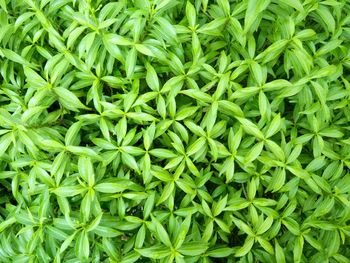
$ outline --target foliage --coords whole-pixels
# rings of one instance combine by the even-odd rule
[[[350,2],[346,0],[132,0],[109,1],[101,0],[0,0],[0,262],[178,262],[349,262],[350,254],[350,130]]]

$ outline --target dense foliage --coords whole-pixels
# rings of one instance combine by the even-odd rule
[[[0,0],[0,262],[178,262],[318,262],[350,262],[350,73],[350,0],[122,0],[115,2],[104,0]]]

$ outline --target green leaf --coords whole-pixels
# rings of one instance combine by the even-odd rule
[[[83,104],[80,101],[75,94],[67,89],[60,87],[56,87],[52,89],[57,95],[60,103],[61,103],[63,107],[73,111],[78,111],[78,109],[87,109],[87,107]]]
[[[282,248],[279,244],[277,240],[275,240],[275,257],[277,262],[285,263],[286,262],[284,252]]]
[[[0,156],[1,158],[6,151],[10,145],[12,141],[12,135],[9,133],[1,137],[0,142]]]
[[[8,59],[19,64],[24,65],[28,67],[33,67],[33,65],[24,58],[12,50],[3,48],[0,51],[0,55],[4,56]]]
[[[158,237],[163,244],[168,247],[172,247],[172,243],[171,242],[168,234],[165,229],[160,222],[156,218],[151,215],[152,221],[152,222],[155,226],[156,234],[157,232]]]
[[[327,7],[322,5],[320,5],[316,10],[317,15],[321,18],[328,31],[332,33],[335,31],[335,21],[331,13]]]
[[[260,235],[264,233],[269,230],[273,222],[273,218],[272,216],[268,216],[258,228],[257,227],[256,234],[259,235]]]
[[[302,236],[298,236],[300,237],[297,237],[295,243],[294,242],[293,254],[293,258],[295,262],[296,262],[300,261],[302,256],[304,243],[304,238]]]
[[[167,257],[169,254],[170,256],[171,251],[169,248],[163,245],[157,245],[147,248],[139,249],[135,249],[139,254],[145,257],[155,259],[161,259]]]
[[[186,16],[188,23],[190,27],[195,27],[196,23],[196,11],[194,7],[189,0],[188,2],[187,0],[186,7]]]
[[[148,152],[153,156],[163,159],[165,159],[177,157],[177,155],[171,151],[170,150],[157,148],[158,149],[153,149]]]
[[[148,56],[154,56],[154,55],[151,49],[145,45],[141,44],[135,44],[136,50],[141,53]]]
[[[265,134],[266,139],[267,138],[270,138],[272,136],[277,132],[280,130],[281,126],[281,119],[280,114],[277,114],[273,119],[270,124]]]
[[[60,251],[60,253],[64,252],[70,245],[74,239],[77,234],[77,231],[74,232],[74,233],[67,238],[66,239],[62,244],[59,251]]]
[[[126,76],[128,78],[132,78],[136,65],[137,54],[137,50],[134,46],[127,54],[125,62],[125,66]]]
[[[250,163],[254,161],[260,155],[263,148],[264,144],[263,142],[260,142],[258,143],[252,147],[250,151],[249,151],[245,157],[244,162],[246,163]]]
[[[86,190],[80,186],[61,186],[51,191],[54,193],[58,196],[63,197],[68,197],[77,195],[82,193]]]
[[[187,242],[182,244],[182,245],[178,250],[182,255],[191,256],[196,256],[204,254],[207,249],[208,249],[208,245],[204,242],[200,241],[190,241],[192,242]]]
[[[104,193],[114,193],[121,192],[127,189],[128,187],[129,186],[125,185],[125,182],[121,181],[120,183],[116,182],[112,183],[100,183],[94,186],[94,189],[99,192]]]
[[[264,9],[266,9],[270,2],[270,0],[264,0],[257,2],[253,0],[248,0],[248,3],[244,21],[244,31],[247,32],[248,32],[251,27],[258,16]]]
[[[136,171],[139,171],[139,167],[134,157],[131,155],[127,153],[123,152],[121,156],[122,156],[122,160],[124,164],[128,166],[132,169]]]
[[[298,11],[303,12],[304,10],[302,3],[301,4],[300,0],[285,0],[281,1],[281,2],[288,5],[292,7]]]
[[[86,259],[89,257],[90,251],[89,244],[89,240],[86,231],[83,230],[78,236],[77,239],[75,249],[76,255],[81,259]]]
[[[264,135],[263,134],[260,130],[254,123],[247,119],[243,118],[237,118],[238,120],[241,124],[243,128],[248,134],[253,135],[258,138],[260,139],[264,139]]]
[[[0,233],[4,231],[4,230],[12,225],[12,224],[16,223],[16,219],[14,217],[10,217],[10,218],[0,223]]]
[[[130,40],[122,36],[115,34],[108,34],[104,35],[105,40],[115,45],[120,45],[124,46],[124,45],[128,46],[134,44]]]
[[[178,249],[182,245],[185,240],[186,236],[188,233],[190,227],[191,221],[191,214],[188,214],[185,219],[182,223],[179,229],[179,231],[175,238],[174,247],[176,249]]]
[[[146,67],[147,71],[146,78],[147,83],[150,88],[155,91],[159,91],[159,80],[157,74],[155,70],[151,65],[152,64],[147,64]]]
[[[273,175],[269,185],[269,189],[270,189],[274,192],[275,192],[281,189],[285,183],[286,177],[286,173],[284,169],[278,169]]]
[[[77,142],[78,135],[81,127],[81,123],[79,122],[75,122],[77,123],[72,124],[69,128],[65,136],[65,141],[66,145],[73,145],[76,140]]]
[[[228,196],[227,195],[222,199],[218,201],[218,202],[214,204],[213,211],[213,216],[215,217],[219,215],[225,208],[227,204],[227,200]]]
[[[90,158],[100,160],[101,158],[95,151],[91,149],[86,147],[76,146],[66,146],[66,150],[70,152],[79,156],[83,156],[92,157]]]
[[[254,244],[254,237],[248,236],[245,240],[245,241],[242,247],[241,247],[236,251],[235,256],[236,257],[242,257],[248,253],[251,249]]]
[[[221,34],[220,28],[227,22],[227,19],[225,18],[218,18],[202,26],[197,30],[199,33],[216,36],[220,36]]]
[[[218,258],[226,258],[232,254],[234,253],[232,248],[226,247],[217,247],[219,248],[212,249],[206,252],[209,257]]]
[[[262,60],[263,65],[264,64],[269,62],[277,58],[283,51],[287,45],[289,41],[285,39],[282,39],[275,42],[268,47],[262,52],[258,55],[257,54],[256,60]],[[253,0],[250,1],[253,2]]]
[[[201,137],[198,139],[197,139],[194,143],[189,146],[186,152],[188,156],[194,155],[196,153],[201,149],[203,148],[206,142],[205,138]]]
[[[93,186],[95,183],[95,179],[93,167],[91,160],[89,157],[80,157],[78,163],[78,167],[80,175],[88,184],[89,186]]]
[[[262,238],[259,237],[258,240],[259,243],[265,250],[266,251],[271,254],[274,254],[274,250],[272,246],[266,239]]]

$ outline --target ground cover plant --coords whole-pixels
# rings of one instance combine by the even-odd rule
[[[350,141],[349,137],[350,109],[350,2],[346,0],[119,0],[0,0],[0,262],[178,262],[323,262],[350,262]]]

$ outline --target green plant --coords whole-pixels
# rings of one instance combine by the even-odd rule
[[[346,0],[190,0],[122,0],[115,2],[100,0],[0,0],[0,262],[228,262],[349,262],[350,254],[350,154],[350,103],[350,2]]]

